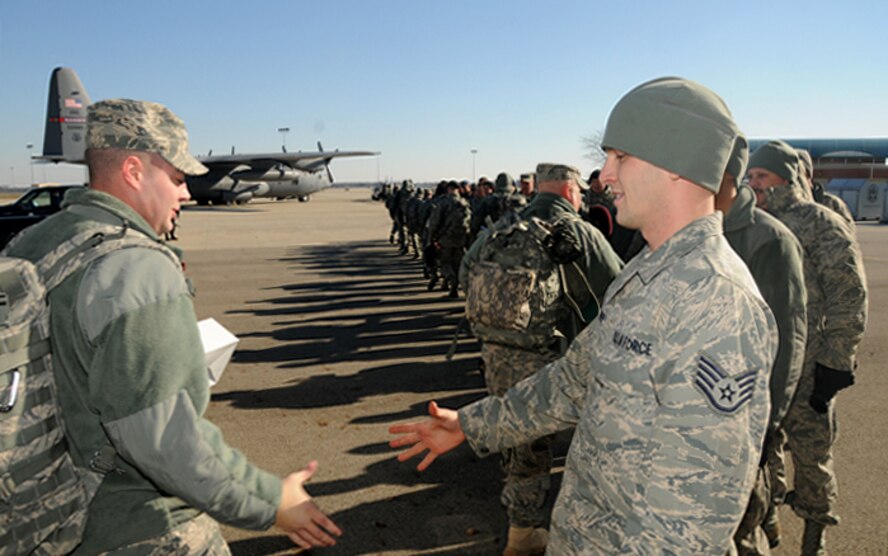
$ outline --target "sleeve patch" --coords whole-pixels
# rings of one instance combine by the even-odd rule
[[[730,376],[710,358],[703,354],[698,354],[694,385],[703,395],[709,405],[718,413],[726,415],[731,415],[735,413],[752,398],[757,372],[754,370]]]

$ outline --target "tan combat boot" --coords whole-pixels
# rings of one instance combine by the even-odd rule
[[[825,525],[811,520],[805,520],[805,524],[802,542],[802,548],[801,552],[803,556],[826,556]]]
[[[542,528],[522,527],[515,527],[513,526],[509,528],[507,545],[502,556],[539,556],[544,554],[548,540],[548,531]]]

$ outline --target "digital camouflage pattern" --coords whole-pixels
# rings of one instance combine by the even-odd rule
[[[141,248],[117,250],[65,280],[50,294],[53,356],[60,402],[64,410],[73,461],[77,466],[87,466],[98,448],[106,445],[111,434],[117,450],[131,450],[128,457],[114,457],[112,467],[123,471],[107,474],[91,505],[79,553],[93,554],[165,534],[176,525],[192,519],[204,510],[232,525],[262,529],[272,526],[281,490],[280,479],[253,466],[225,443],[217,428],[201,417],[210,401],[206,369],[189,288],[177,257],[164,247],[154,231],[130,206],[108,194],[86,188],[67,194],[62,211],[27,229],[8,246],[11,254],[37,260],[57,246],[80,234],[95,235],[108,221],[119,232],[125,229],[142,234],[163,253]],[[123,440],[119,427],[149,414],[141,410],[147,405],[177,416],[173,402],[187,398],[192,409],[164,429],[145,419],[144,435],[128,434]],[[190,450],[151,451],[151,438],[170,438]],[[160,293],[158,303],[145,302],[149,282]],[[213,463],[191,467],[181,461],[189,456]],[[157,458],[167,461],[176,472],[163,475]],[[104,233],[103,246],[114,234]],[[200,505],[200,509],[190,506],[185,499]],[[150,381],[152,389],[137,386]],[[89,383],[102,386],[90,391]]]
[[[68,277],[104,255],[122,248],[141,247],[164,251],[172,260],[178,260],[167,248],[132,230],[121,232],[119,227],[107,225],[76,236],[59,245],[34,264],[24,259],[0,257],[0,285],[6,304],[0,336],[7,352],[0,360],[0,380],[4,394],[11,393],[7,379],[19,374],[18,400],[8,411],[0,406],[0,490],[5,507],[0,515],[0,554],[45,553],[68,553],[79,544],[86,523],[87,508],[112,460],[113,452],[94,456],[95,470],[77,467],[68,450],[65,429],[50,353],[49,314],[45,296]],[[17,242],[13,240],[7,248],[14,249]]]
[[[200,175],[208,172],[208,168],[194,158],[189,152],[187,132],[183,122],[172,111],[158,103],[126,99],[112,99],[91,104],[87,110],[87,149],[121,149],[153,153],[158,154],[178,170],[187,175]]]
[[[468,202],[456,193],[450,193],[445,195],[441,202],[434,206],[429,217],[429,235],[431,240],[440,246],[438,261],[442,276],[450,288],[451,295],[456,297],[460,263],[465,252],[470,230],[471,210]]]
[[[48,312],[45,301],[45,288],[34,265],[21,259],[1,258],[0,263],[0,290],[2,294],[2,326],[0,336],[4,350],[0,372],[0,499],[0,555],[30,554],[40,545],[50,553],[68,553],[78,544],[85,524],[87,498],[84,486],[68,452],[50,357]]]
[[[761,526],[765,519],[770,502],[770,496],[767,471],[764,467],[760,467],[757,472],[756,481],[745,512],[738,529],[734,535],[734,541],[738,556],[765,556],[771,554],[767,537]]]
[[[529,220],[512,219],[502,221],[487,234],[478,254],[478,258],[469,269],[466,296],[466,314],[474,333],[480,340],[529,349],[547,348],[556,340],[557,326],[568,309],[564,299],[561,272],[545,245],[547,239],[551,234],[552,224],[533,218]]]
[[[223,537],[218,523],[206,514],[202,514],[162,536],[135,543],[107,552],[101,553],[102,556],[190,556],[194,555],[207,556],[228,556],[232,553]]]
[[[432,238],[445,247],[458,247],[465,248],[470,233],[471,209],[469,203],[457,194],[447,194],[443,201],[435,206],[430,216],[429,224]]]
[[[808,334],[804,366],[797,391],[784,423],[795,466],[795,491],[794,511],[803,517],[827,524],[838,523],[836,511],[837,484],[833,468],[831,449],[835,436],[834,402],[830,404],[828,412],[823,414],[814,411],[808,403],[813,389],[815,364],[820,364],[839,371],[853,372],[856,367],[858,347],[865,329],[867,312],[867,292],[861,252],[854,236],[848,225],[828,209],[803,198],[798,185],[791,185],[767,189],[767,209],[785,224],[796,236],[804,251],[804,268],[808,302],[807,308]]]
[[[476,210],[473,210],[471,224],[471,237],[475,238],[484,229],[489,228],[507,214],[521,210],[527,204],[527,200],[523,195],[514,193],[504,192],[496,192],[480,200]]]
[[[489,397],[459,410],[460,424],[475,452],[484,455],[577,425],[566,463],[562,488],[555,506],[548,549],[551,554],[726,554],[753,487],[769,413],[768,377],[776,352],[776,325],[745,266],[723,238],[720,212],[691,223],[655,251],[644,250],[625,267],[606,292],[601,314],[572,343],[566,355],[510,389],[502,398]]]
[[[582,315],[575,311],[564,311],[562,320],[556,327],[567,340],[561,350],[597,315],[599,304],[607,288],[623,266],[621,261],[600,231],[581,219],[572,205],[560,195],[546,192],[535,196],[533,201],[517,215],[524,220],[535,218],[548,222],[561,221],[570,232],[579,242],[580,257],[565,269],[564,281]],[[471,246],[462,259],[460,270],[460,282],[464,288],[468,287],[469,270],[480,258],[480,252],[486,241],[486,237],[489,232],[485,231]]]
[[[822,205],[830,209],[837,214],[848,224],[852,231],[856,231],[854,228],[854,219],[846,203],[834,194],[824,191],[822,201],[819,201]]]
[[[547,516],[544,508],[547,494],[550,488],[550,473],[552,462],[552,436],[545,436],[532,442],[505,449],[501,453],[505,480],[501,500],[506,506],[510,524],[516,527],[538,527],[543,525]],[[481,349],[481,355],[484,362],[484,376],[488,392],[495,396],[502,396],[510,388],[557,358],[557,353],[547,350],[534,351],[484,342]]]

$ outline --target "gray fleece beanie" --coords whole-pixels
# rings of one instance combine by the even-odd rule
[[[783,141],[777,140],[772,140],[759,147],[750,157],[748,166],[750,169],[755,168],[762,168],[771,172],[782,178],[791,184],[796,183],[798,177],[799,161],[798,155],[795,149]]]
[[[506,172],[502,172],[496,176],[494,191],[502,193],[513,193],[515,189],[514,185],[514,181],[511,176],[511,175]]]
[[[748,143],[745,137],[742,133],[738,133],[734,146],[727,164],[725,172],[735,178],[738,183],[745,173],[749,157],[749,152]]]
[[[699,83],[676,77],[664,77],[641,84],[620,99],[609,116],[602,142],[602,148],[620,150],[674,173],[712,192],[718,192],[738,131],[729,109],[720,97]]]

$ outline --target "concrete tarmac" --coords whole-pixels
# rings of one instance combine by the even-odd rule
[[[439,459],[422,474],[415,470],[418,459],[402,465],[388,446],[390,424],[419,417],[432,399],[447,407],[457,407],[484,396],[477,342],[462,333],[453,361],[444,361],[462,312],[462,303],[426,290],[419,263],[401,254],[387,241],[390,222],[383,204],[371,201],[369,189],[335,189],[316,194],[310,202],[257,202],[234,208],[189,207],[184,211],[177,245],[185,250],[187,270],[197,289],[195,307],[199,318],[213,317],[241,338],[238,350],[213,395],[207,417],[222,429],[228,442],[266,470],[284,476],[316,458],[321,466],[307,487],[320,506],[345,531],[337,546],[312,552],[331,555],[376,554],[499,554],[504,546],[507,521],[498,501],[502,474],[497,456],[479,459],[465,445]],[[883,442],[888,428],[888,375],[884,368],[888,343],[888,226],[865,223],[856,226],[864,253],[870,291],[870,322],[861,350],[858,385],[838,395],[839,438],[836,451],[842,525],[829,530],[830,552],[835,555],[888,555],[888,443]],[[224,532],[235,555],[287,554],[300,551],[280,531],[251,532],[225,527]],[[802,521],[783,506],[784,540],[776,555],[798,554]],[[560,467],[555,469],[554,488],[560,481]]]

